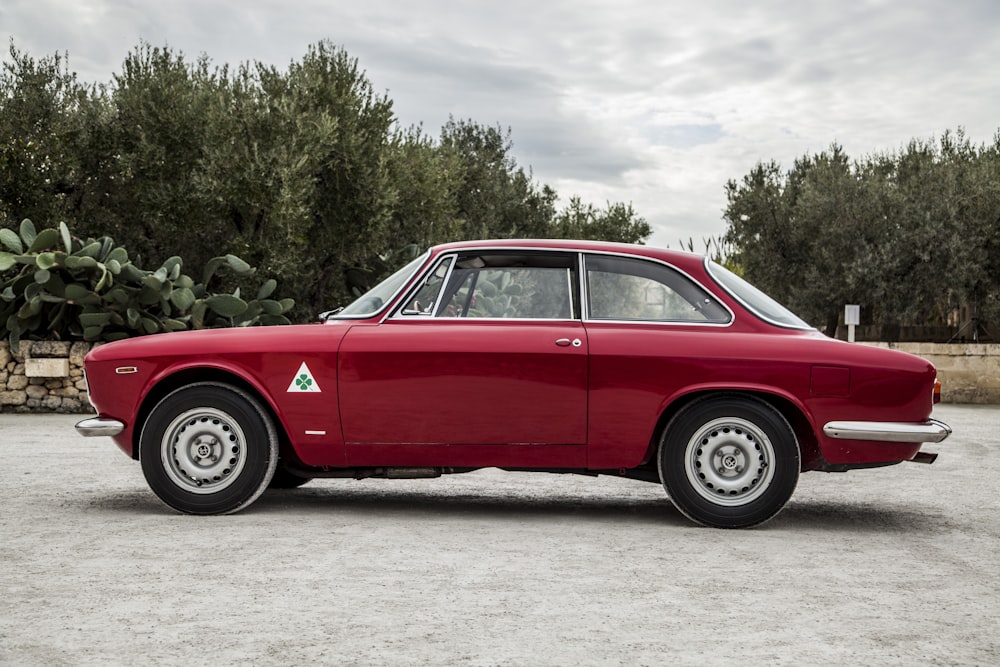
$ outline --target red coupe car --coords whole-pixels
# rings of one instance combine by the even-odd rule
[[[701,256],[651,247],[591,242],[506,240],[456,243],[434,247],[346,307],[316,324],[183,332],[137,338],[96,347],[85,360],[91,401],[99,414],[76,425],[82,435],[111,436],[125,453],[138,460],[152,491],[171,508],[193,514],[232,513],[251,504],[268,486],[295,487],[315,477],[432,477],[493,466],[509,470],[611,475],[662,483],[673,504],[694,522],[717,527],[749,527],[774,517],[788,501],[802,471],[842,471],[913,461],[930,463],[936,455],[920,451],[923,443],[943,441],[951,429],[931,418],[937,377],[933,365],[917,356],[829,339],[729,270]]]

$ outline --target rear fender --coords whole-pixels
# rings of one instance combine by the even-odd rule
[[[643,462],[648,463],[654,461],[663,431],[672,418],[686,406],[699,399],[708,396],[733,395],[746,395],[765,401],[785,417],[796,435],[800,451],[801,469],[805,471],[822,467],[825,462],[821,453],[815,427],[804,405],[792,396],[770,388],[763,388],[756,386],[732,386],[728,387],[695,387],[664,402],[660,416],[653,431]]]

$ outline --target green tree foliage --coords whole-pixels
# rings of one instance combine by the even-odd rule
[[[69,70],[65,56],[57,55],[36,60],[10,46],[9,62],[4,62],[0,71],[0,220],[19,220],[30,217],[38,219],[57,219],[72,216],[79,205],[80,192],[79,185],[87,166],[86,158],[92,121],[100,96],[96,89],[83,86]]]
[[[440,143],[442,151],[457,158],[461,181],[455,193],[461,238],[544,238],[550,235],[551,222],[555,213],[556,192],[547,186],[538,187],[529,173],[517,165],[511,154],[512,144],[510,129],[504,132],[498,127],[485,127],[469,121],[458,121],[451,119],[442,129]]]
[[[80,85],[63,55],[34,60],[12,46],[0,78],[0,225],[13,230],[17,221],[27,218],[67,222],[83,236],[114,236],[138,261],[155,266],[178,254],[195,266],[227,253],[244,257],[298,298],[293,319],[304,320],[351,297],[346,275],[360,276],[353,286],[374,280],[411,256],[414,248],[457,239],[573,236],[642,242],[651,230],[629,205],[610,203],[601,211],[573,199],[566,211],[556,212],[556,191],[539,183],[513,159],[511,131],[452,119],[434,139],[418,128],[398,129],[389,98],[376,93],[356,60],[325,40],[308,48],[304,57],[282,69],[258,63],[214,67],[205,56],[193,61],[168,48],[141,44],[126,56],[121,69],[106,85]],[[232,275],[226,289],[241,287],[241,277]]]
[[[286,73],[265,66],[243,67],[238,80],[243,82],[230,93],[237,109],[236,126],[228,126],[226,117],[220,119],[218,134],[208,147],[222,149],[223,155],[210,154],[206,162],[214,169],[207,181],[214,188],[238,182],[237,190],[221,200],[240,250],[301,298],[309,313],[328,305],[331,295],[342,295],[344,271],[390,244],[390,218],[397,196],[390,180],[392,110],[390,100],[376,95],[353,58],[324,42],[310,49],[301,63],[292,63]],[[225,156],[234,138],[243,157],[255,166],[249,173],[239,173],[240,156]],[[258,203],[248,208],[246,201]]]
[[[902,324],[943,324],[959,304],[974,304],[994,322],[1000,322],[1000,132],[992,145],[975,147],[961,131],[945,133],[938,142],[913,140],[899,152],[876,154],[852,163],[837,144],[817,155],[801,157],[787,173],[773,162],[759,164],[739,182],[727,183],[726,240],[735,250],[735,259],[747,278],[789,305],[809,321],[832,333],[845,303],[862,304],[866,319],[889,330]]]
[[[606,209],[599,210],[588,204],[583,204],[579,197],[572,197],[568,206],[556,215],[551,230],[551,235],[557,238],[599,240],[626,243],[641,243],[652,234],[652,229],[644,219],[636,215],[631,204],[615,203],[608,203]]]
[[[207,132],[206,118],[212,108],[218,83],[205,58],[190,66],[180,54],[144,44],[128,55],[110,87],[108,102],[110,113],[105,126],[107,141],[93,148],[95,153],[107,151],[101,158],[103,192],[96,192],[95,210],[84,220],[83,232],[89,234],[108,234],[120,239],[139,256],[154,262],[176,253],[176,239],[183,238],[188,260],[202,265],[212,254],[215,226],[202,224],[209,194],[195,185]]]
[[[458,212],[458,198],[464,184],[464,176],[459,153],[440,145],[416,127],[395,133],[392,139],[391,156],[388,166],[397,195],[397,200],[391,215],[389,234],[395,244],[413,244],[422,249],[435,244],[461,238],[463,234],[463,221]]]

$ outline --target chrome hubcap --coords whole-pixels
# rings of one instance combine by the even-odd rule
[[[175,484],[187,491],[198,494],[216,493],[226,488],[236,480],[245,465],[245,434],[233,417],[223,411],[212,408],[195,408],[179,415],[168,425],[161,442],[161,459],[166,473]]]
[[[767,435],[754,423],[741,418],[725,417],[707,423],[694,433],[685,450],[685,472],[692,487],[704,498],[721,506],[741,506],[759,497],[771,483],[773,476],[774,449]]]

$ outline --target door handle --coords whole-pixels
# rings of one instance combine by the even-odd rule
[[[555,341],[556,346],[566,347],[571,345],[574,347],[579,347],[582,345],[582,341],[578,338],[571,340],[567,338],[560,338]]]

